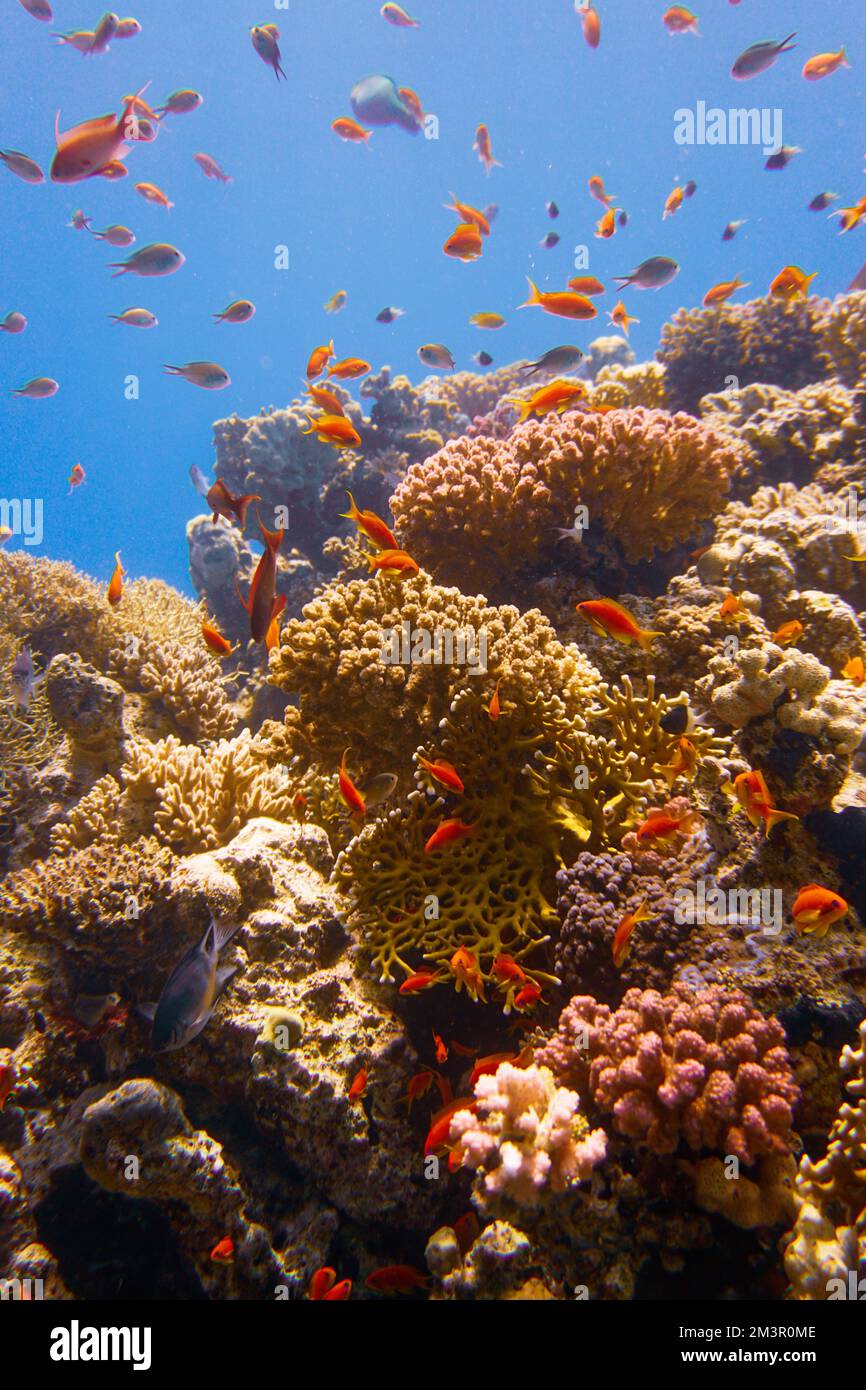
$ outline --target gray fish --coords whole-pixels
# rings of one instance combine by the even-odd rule
[[[556,372],[569,370],[580,362],[584,355],[581,349],[573,345],[563,345],[549,350],[537,361],[528,363],[523,366],[522,370],[528,378],[539,372]]]
[[[115,993],[100,994],[96,995],[82,993],[75,996],[72,1007],[72,1015],[82,1026],[89,1031],[96,1029],[106,1016],[114,1010],[120,1003],[120,996]]]
[[[554,201],[551,201],[546,204],[546,209],[548,216],[552,219],[558,218],[559,214],[559,209],[557,205]]]
[[[836,192],[825,191],[815,196],[808,205],[808,209],[814,211],[823,211],[834,201],[840,196]]]
[[[362,787],[362,794],[368,809],[379,805],[390,797],[397,785],[398,779],[397,775],[388,772],[375,775]]]
[[[800,148],[782,145],[779,149],[769,156],[764,167],[768,170],[775,170],[785,168],[792,158],[797,154],[802,152]]]
[[[191,465],[189,472],[191,481],[197,492],[203,497],[207,497],[210,485],[201,470],[197,465]]]
[[[29,707],[33,695],[37,686],[42,681],[43,676],[36,676],[29,643],[24,646],[15,659],[12,670],[12,685],[13,699],[15,706],[26,711]]]
[[[748,219],[731,220],[725,227],[722,236],[722,241],[729,241],[734,238],[739,228],[744,225]]]
[[[792,33],[782,41],[763,41],[749,47],[737,58],[731,70],[731,76],[738,80],[745,80],[755,76],[772,66],[781,54],[797,47],[790,41],[796,37],[796,33]]]
[[[178,1049],[194,1039],[208,1023],[222,989],[235,972],[235,968],[218,969],[219,952],[234,936],[239,926],[218,925],[212,920],[199,945],[190,949],[172,970],[153,1012],[151,1041],[153,1050],[159,1052]],[[140,1011],[146,1016],[151,1012],[145,1005]]]
[[[560,237],[558,233],[554,232],[549,232],[540,242],[541,247],[545,249],[552,249],[559,243]]]
[[[449,349],[441,344],[432,343],[421,346],[417,350],[419,358],[425,365],[442,370],[449,369],[454,370],[456,365],[453,357]]]
[[[499,212],[499,205],[495,204],[489,204],[483,210],[483,214],[488,222],[491,223],[495,220]]]
[[[355,117],[362,123],[377,126],[397,125],[415,136],[422,127],[416,114],[402,97],[395,81],[385,74],[374,74],[364,78],[355,84],[350,95],[350,100]]]
[[[693,180],[689,180],[685,185],[683,190],[685,198],[691,198],[697,190],[697,183]]]
[[[383,324],[391,324],[406,312],[401,308],[387,306],[380,311],[376,317],[376,321]]]
[[[622,229],[628,225],[628,215],[627,211],[623,210],[618,213],[617,222]]]
[[[485,367],[492,365],[493,361],[493,357],[488,353],[482,350],[473,356],[473,360],[480,366]]]
[[[640,290],[659,289],[670,283],[679,272],[680,267],[675,260],[661,256],[649,258],[628,275],[623,277],[614,277],[620,288],[631,286]]]

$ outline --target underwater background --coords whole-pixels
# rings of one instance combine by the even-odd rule
[[[142,0],[131,20],[56,0],[6,0],[0,32],[0,708],[0,1281],[35,1281],[46,1298],[837,1301],[866,1295],[866,755],[866,188],[866,43],[861,0],[705,0],[697,11],[650,1],[298,1],[243,15],[234,0]]]

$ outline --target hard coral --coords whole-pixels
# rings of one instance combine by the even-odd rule
[[[691,536],[703,521],[717,512],[741,460],[735,444],[707,430],[692,418],[639,407],[601,415],[579,411],[518,426],[506,442],[485,438],[457,440],[426,461],[411,468],[390,502],[401,544],[445,582],[459,582],[463,588],[496,590],[525,570],[554,560],[557,529],[573,526],[577,506],[585,506],[589,515],[588,544],[597,534],[612,537],[628,564],[638,562]]]
[[[458,1111],[452,1120],[450,1138],[461,1158],[461,1167],[483,1171],[483,1195],[508,1197],[521,1206],[537,1206],[546,1195],[560,1193],[591,1176],[593,1169],[604,1160],[608,1148],[605,1132],[600,1128],[591,1131],[585,1119],[577,1114],[581,1098],[574,1092],[556,1085],[552,1073],[545,1067],[532,1066],[522,1070],[504,1062],[495,1073],[480,1077],[475,1088],[477,1112]]]
[[[693,1151],[707,1150],[736,1157],[747,1166],[766,1155],[790,1150],[793,1112],[798,1096],[780,1023],[756,1012],[742,993],[714,986],[697,992],[677,983],[665,996],[653,990],[630,989],[615,1013],[589,996],[575,996],[561,1015],[558,1034],[535,1054],[537,1062],[550,1067],[558,1081],[590,1096],[601,1112],[613,1114],[615,1129],[659,1154],[673,1153],[682,1141]]]

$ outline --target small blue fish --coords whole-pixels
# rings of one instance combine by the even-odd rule
[[[223,988],[235,972],[235,968],[218,969],[218,959],[221,949],[232,939],[239,925],[217,925],[212,919],[200,944],[190,949],[173,969],[155,1006],[142,1005],[139,1010],[145,1018],[152,1017],[151,1045],[155,1052],[176,1050],[194,1039],[207,1025]]]

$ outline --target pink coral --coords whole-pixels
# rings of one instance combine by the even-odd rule
[[[712,986],[696,992],[679,982],[664,996],[653,990],[630,989],[615,1013],[589,996],[575,996],[561,1015],[558,1033],[536,1055],[536,1061],[551,1068],[558,1081],[591,1096],[601,1111],[613,1114],[616,1130],[661,1154],[674,1152],[681,1140],[693,1151],[707,1150],[734,1155],[747,1166],[766,1154],[786,1152],[790,1147],[793,1109],[799,1099],[780,1023],[755,1011],[743,993]]]

